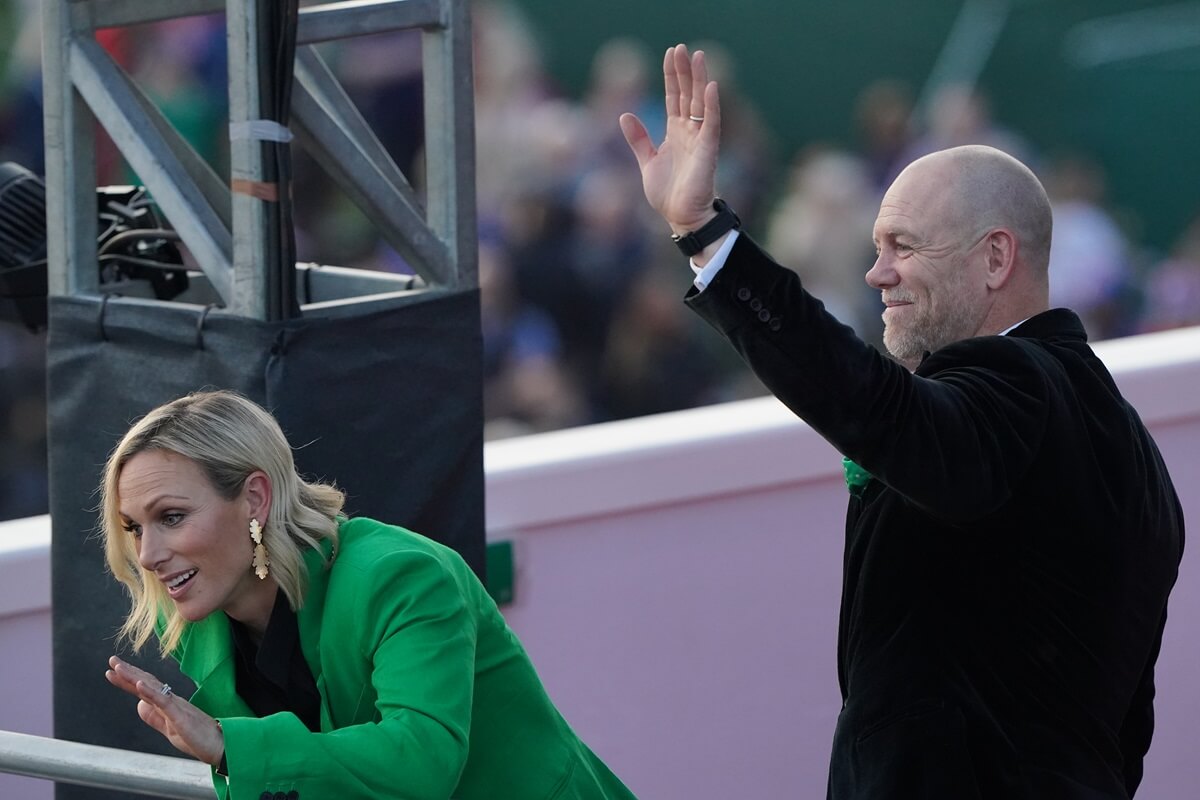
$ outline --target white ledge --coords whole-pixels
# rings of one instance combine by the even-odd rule
[[[774,485],[799,483],[841,476],[841,458],[827,443],[772,396],[688,410],[490,442],[484,447],[488,528],[491,535],[573,519],[620,514],[637,508],[660,506]],[[1200,326],[1096,343],[1095,351],[1114,374],[1122,392],[1148,425],[1200,416]]]
[[[33,517],[0,522],[0,618],[36,611],[44,611],[50,607],[51,596],[49,552],[51,528],[49,514]]]

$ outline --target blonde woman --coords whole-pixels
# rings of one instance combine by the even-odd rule
[[[234,392],[208,392],[186,396],[151,411],[125,435],[108,460],[103,485],[103,524],[108,567],[130,592],[132,607],[122,632],[138,649],[154,636],[198,687],[189,702],[148,673],[114,656],[105,677],[136,698],[139,716],[180,750],[212,766],[217,796],[231,800],[275,798],[632,798],[631,794],[571,730],[543,690],[528,657],[475,576],[454,551],[400,527],[341,515],[343,494],[333,486],[303,481],[296,472],[288,443],[272,415]]]

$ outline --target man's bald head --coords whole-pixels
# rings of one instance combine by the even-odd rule
[[[1015,234],[1019,247],[1018,256],[1041,282],[1045,280],[1049,259],[1052,224],[1051,208],[1045,189],[1031,170],[1018,160],[998,149],[981,145],[966,145],[936,152],[916,160],[906,168],[897,181],[905,177],[924,180],[933,177],[943,195],[941,207],[945,223],[960,231],[964,240],[969,242],[993,228],[1007,228]]]

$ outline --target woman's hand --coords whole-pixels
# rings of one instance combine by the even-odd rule
[[[643,123],[634,114],[624,113],[620,119],[622,131],[638,162],[642,175],[645,194],[652,207],[661,214],[675,232],[681,234],[696,230],[716,215],[712,207],[721,121],[717,83],[707,80],[707,70],[703,50],[689,56],[686,45],[680,44],[667,50],[664,60],[667,126],[666,137],[659,148],[655,148]]]
[[[143,721],[167,738],[174,747],[199,760],[213,766],[219,765],[224,752],[223,734],[215,719],[173,692],[153,675],[114,656],[109,659],[109,668],[104,676],[113,685],[138,698],[137,711]]]

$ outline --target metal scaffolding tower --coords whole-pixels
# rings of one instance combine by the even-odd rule
[[[377,226],[384,238],[411,264],[427,288],[464,288],[477,285],[471,45],[467,0],[348,0],[301,8],[291,125],[300,141]],[[51,0],[44,5],[44,72],[47,205],[48,219],[61,222],[64,235],[49,239],[49,289],[52,296],[94,294],[99,290],[96,263],[97,214],[93,119],[99,122],[143,181],[203,271],[213,295],[195,294],[190,299],[215,301],[231,314],[267,319],[265,208],[270,201],[229,187],[263,182],[262,150],[253,138],[234,138],[230,144],[231,176],[222,181],[94,39],[95,30],[224,11],[228,23],[230,123],[232,127],[255,120],[259,103],[257,25],[253,2],[236,0]],[[422,30],[426,144],[426,188],[424,205],[348,97],[312,43],[416,27]],[[309,302],[319,302],[389,289],[381,276],[322,271]]]
[[[103,680],[103,669],[129,600],[107,573],[96,537],[95,491],[106,456],[132,420],[162,402],[205,387],[236,389],[273,411],[294,445],[298,470],[337,483],[350,497],[346,511],[404,525],[453,546],[482,574],[484,560],[481,357],[474,192],[473,94],[468,0],[360,0],[300,5],[288,128],[413,268],[415,277],[333,266],[298,265],[294,282],[277,279],[288,247],[269,231],[286,230],[270,191],[279,162],[265,159],[262,136],[285,136],[280,120],[261,126],[260,63],[274,54],[258,52],[265,33],[255,9],[276,8],[250,0],[44,0],[44,82],[49,296],[48,374],[55,731],[56,738],[174,755],[164,740],[140,722],[130,703]],[[224,12],[227,26],[231,136],[229,176],[218,176],[95,39],[98,29]],[[414,189],[344,91],[313,43],[403,29],[421,29],[424,89],[425,175],[423,195]],[[156,299],[147,281],[129,277],[116,287],[99,271],[95,125],[104,127],[195,261],[185,292],[169,300]],[[182,689],[188,683],[171,663],[144,651],[136,660]],[[100,790],[58,785],[58,800],[115,796]]]

